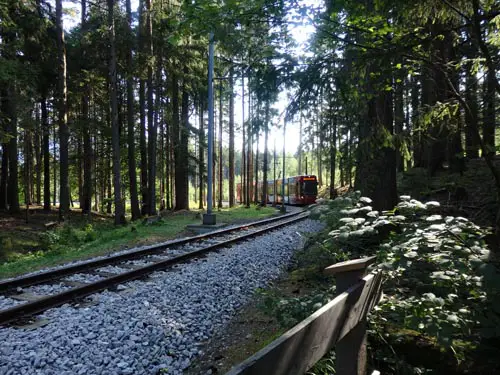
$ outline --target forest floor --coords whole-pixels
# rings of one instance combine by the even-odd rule
[[[92,214],[91,218],[84,217],[79,210],[73,210],[65,223],[58,223],[58,211],[45,212],[41,207],[31,206],[27,216],[25,210],[14,216],[0,212],[0,279],[5,278],[72,261],[86,259],[138,246],[147,245],[190,234],[186,229],[186,225],[200,222],[201,211],[197,210],[162,213],[159,221],[149,224],[142,219],[117,228],[113,223],[113,218],[102,214]],[[255,207],[248,209],[241,207],[225,208],[216,212],[218,222],[230,224],[240,224],[265,218],[276,214],[276,209],[269,207],[256,209]]]
[[[498,293],[500,282],[500,260],[494,251],[488,251],[489,228],[494,220],[497,206],[493,179],[483,160],[470,160],[463,174],[440,171],[431,178],[424,169],[412,169],[399,176],[398,187],[400,195],[408,195],[422,201],[439,201],[441,206],[428,212],[410,209],[405,212],[388,213],[390,221],[392,215],[404,215],[407,219],[401,225],[402,233],[390,233],[389,238],[374,243],[353,237],[343,242],[332,236],[332,229],[338,231],[341,225],[343,203],[327,203],[331,208],[323,216],[328,229],[310,240],[306,250],[299,252],[287,272],[269,288],[257,291],[252,302],[246,305],[231,323],[208,343],[202,356],[187,371],[188,375],[204,373],[223,373],[264,347],[329,300],[335,295],[334,281],[321,275],[325,266],[344,260],[377,254],[380,262],[388,265],[384,287],[385,296],[371,319],[369,335],[369,366],[386,374],[493,374],[500,373],[500,365],[497,356],[500,346],[500,306]],[[309,373],[314,375],[334,373],[335,357],[333,353],[319,362]],[[440,226],[439,231],[432,229],[434,224]]]

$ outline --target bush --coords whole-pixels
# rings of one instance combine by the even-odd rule
[[[8,236],[4,236],[0,237],[0,260],[3,261],[7,260],[10,254],[12,253],[13,249],[12,239]]]
[[[97,234],[94,229],[92,225],[93,224],[87,224],[84,228],[83,230],[84,234],[83,241],[86,242],[90,242],[96,240],[97,236]]]
[[[483,339],[500,338],[500,272],[490,260],[491,256],[484,239],[489,233],[464,217],[441,216],[439,202],[422,203],[407,196],[401,196],[401,201],[393,210],[379,213],[371,208],[369,198],[360,197],[358,193],[333,200],[321,200],[311,209],[313,214],[327,224],[325,230],[316,236],[309,247],[297,255],[297,265],[303,268],[291,274],[307,270],[317,275],[324,267],[339,261],[377,254],[379,267],[384,269],[383,298],[370,316],[371,341],[377,345],[373,348],[373,360],[383,362],[387,373],[414,374],[451,372],[463,365],[469,363],[475,347],[480,346]],[[278,299],[272,302],[271,296],[266,296],[267,309],[271,310],[280,322],[291,324],[305,317],[328,299],[320,300],[326,294],[317,287],[310,297]],[[427,360],[428,354],[416,355],[406,362],[406,357],[421,350],[421,344],[431,353],[441,356],[434,361]],[[307,276],[303,279],[314,280]],[[320,289],[327,283],[321,283]]]
[[[58,244],[60,241],[61,237],[57,231],[46,231],[48,232],[41,233],[40,236],[40,240],[41,246],[43,250],[47,251],[52,249],[54,245]]]

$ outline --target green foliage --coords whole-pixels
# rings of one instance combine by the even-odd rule
[[[40,234],[38,243],[29,245],[37,250],[26,253],[17,251],[12,246],[12,239],[7,236],[1,236],[0,249],[12,248],[12,252],[4,251],[0,256],[0,278],[10,277],[29,272],[42,268],[80,259],[84,259],[135,246],[139,244],[160,242],[171,238],[186,230],[186,225],[199,222],[193,211],[185,214],[175,214],[164,217],[153,225],[148,225],[142,222],[135,222],[133,227],[127,226],[116,227],[108,221],[78,224],[67,223],[55,229],[46,231]],[[227,223],[264,219],[277,212],[272,208],[263,208],[259,211],[252,209],[248,210],[242,207],[237,207],[232,209],[224,209],[217,213],[218,220]]]
[[[384,272],[383,297],[370,317],[370,331],[373,357],[396,374],[414,374],[435,373],[436,364],[422,357],[419,364],[405,362],[403,353],[399,353],[399,349],[413,351],[423,342],[429,351],[443,358],[438,361],[452,361],[441,366],[459,366],[467,362],[483,339],[500,337],[500,272],[490,258],[484,239],[488,232],[462,217],[441,216],[439,202],[423,203],[402,195],[401,201],[393,210],[380,213],[370,208],[370,199],[354,194],[332,200],[321,200],[311,208],[311,215],[325,222],[328,226],[311,241],[306,251],[300,252],[296,258],[296,269],[291,273],[293,279],[298,278],[312,290],[307,296],[284,298],[275,292],[261,292],[263,308],[278,319],[287,328],[303,319],[324,304],[334,296],[334,288],[328,289],[332,281],[318,275],[324,267],[342,260],[377,254],[379,267]],[[334,358],[330,355],[313,368],[311,373],[318,374],[333,364]]]
[[[60,234],[56,231],[51,230],[40,234],[40,242],[42,247],[49,250],[60,241]]]
[[[314,311],[318,309],[325,304],[332,300],[335,294],[335,289],[334,287],[309,296],[293,298],[280,298],[279,294],[278,294],[272,290],[258,290],[258,294],[260,298],[260,308],[268,314],[275,316],[281,326],[285,328],[288,328],[298,323],[304,319]]]
[[[8,236],[0,236],[0,250],[1,248],[0,255],[0,260],[4,260],[8,258],[11,253],[13,249],[12,239]]]

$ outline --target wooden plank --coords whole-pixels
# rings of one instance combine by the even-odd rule
[[[32,302],[35,301],[39,300],[47,296],[43,295],[38,295],[31,293],[27,292],[25,292],[21,294],[11,295],[9,297],[15,300]]]
[[[55,227],[56,225],[57,227],[58,222],[49,222],[44,224],[45,229],[51,229]]]
[[[51,322],[49,319],[43,318],[42,319],[38,318],[33,321],[25,324],[21,323],[17,324],[13,324],[13,327],[21,329],[29,330],[33,330],[45,326]]]
[[[105,271],[91,270],[83,273],[85,273],[90,274],[107,278],[112,277],[117,275],[118,273],[107,272]]]
[[[116,266],[122,268],[127,269],[136,270],[141,268],[145,266],[141,265],[133,264],[122,263],[120,264],[119,264]]]
[[[69,286],[74,287],[80,287],[86,285],[88,285],[88,283],[79,282],[79,281],[61,280],[62,283]]]
[[[226,375],[302,375],[327,353],[337,342],[348,334],[359,322],[364,320],[370,309],[374,306],[378,299],[381,280],[381,273],[368,275],[307,318],[257,353],[229,371]]]
[[[376,260],[376,256],[372,256],[370,257],[364,258],[346,261],[334,264],[324,269],[324,274],[329,275],[334,275],[342,272],[346,272],[358,270],[365,269],[371,264],[373,264]]]
[[[363,320],[356,325],[347,335],[338,342],[335,348],[336,359],[335,366],[336,374],[341,375],[367,375],[367,345],[366,322]]]

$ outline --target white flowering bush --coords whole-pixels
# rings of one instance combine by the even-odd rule
[[[371,316],[372,337],[385,337],[382,341],[396,346],[411,336],[415,336],[435,347],[438,354],[450,352],[457,366],[462,366],[469,352],[484,339],[500,336],[500,272],[491,259],[491,254],[484,241],[490,230],[481,228],[464,217],[442,216],[439,202],[420,202],[408,196],[401,196],[398,204],[392,211],[378,212],[372,208],[370,199],[359,195],[332,201],[321,202],[315,209],[322,211],[320,216],[327,224],[328,229],[316,241],[316,247],[327,249],[340,260],[346,258],[352,259],[373,254],[378,255],[378,266],[384,270],[383,298]],[[390,350],[375,350],[375,358],[387,362],[401,362],[401,358],[396,360]],[[405,373],[425,373],[426,369],[405,365]]]

